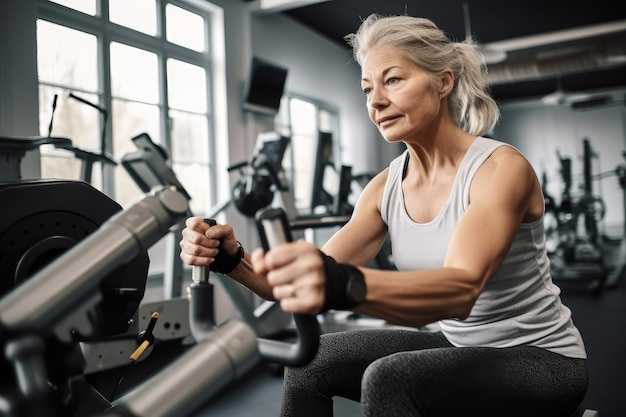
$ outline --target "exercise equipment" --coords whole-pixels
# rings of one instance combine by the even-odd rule
[[[321,208],[320,213],[302,214],[296,209],[295,198],[283,167],[283,158],[288,147],[290,139],[272,132],[259,135],[251,160],[236,164],[229,168],[229,172],[238,171],[241,176],[233,188],[232,200],[240,212],[248,217],[253,217],[258,212],[272,207],[284,210],[289,221],[290,232],[298,239],[305,238],[305,231],[326,228],[343,226],[350,218],[353,208],[348,200],[353,182],[364,186],[372,177],[368,175],[353,176],[350,166],[342,166],[340,170],[338,192],[334,195],[324,189],[324,175],[328,169],[336,169],[332,157],[332,136],[328,133],[319,132],[315,158],[317,163],[313,177],[313,183],[311,199],[312,211]],[[263,301],[256,307],[251,303],[248,292],[230,278],[216,274],[216,279],[222,286],[244,320],[254,328],[258,335],[269,337],[289,337],[288,326],[291,320],[274,302]],[[359,316],[353,313],[346,321],[339,312],[325,314],[324,321],[329,329],[345,326],[353,328]],[[391,256],[390,242],[387,238],[372,265],[381,269],[395,269]]]
[[[91,184],[92,180],[93,164],[98,163],[107,164],[115,167],[118,163],[109,155],[105,152],[106,148],[106,132],[108,117],[108,110],[73,93],[69,93],[68,97],[97,110],[100,117],[100,124],[101,128],[99,142],[99,152],[92,152],[72,146],[56,146],[60,148],[70,151],[77,159],[81,160],[81,173],[80,178],[85,181]],[[50,122],[48,135],[50,136],[53,126],[54,114],[56,107],[57,95],[55,94],[53,102],[53,108]]]
[[[269,206],[274,200],[275,192],[285,193],[289,192],[289,186],[282,165],[282,161],[290,139],[284,136],[262,135],[258,139],[255,152],[250,160],[241,162],[229,167],[228,172],[237,170],[240,175],[232,190],[232,200],[236,207],[243,215],[253,218],[258,211]],[[287,200],[291,203],[292,197]]]
[[[283,159],[291,139],[271,132],[259,135],[252,159],[238,163],[228,168],[229,172],[237,171],[240,175],[232,190],[232,201],[243,215],[253,218],[259,210],[272,206],[284,209],[292,225],[296,230],[341,225],[347,221],[352,212],[352,206],[347,202],[353,177],[349,166],[343,166],[338,174],[338,191],[334,196],[323,188],[324,174],[329,168],[336,169],[329,155],[332,150],[332,138],[329,133],[320,132],[316,154],[317,164],[313,174],[311,201],[312,214],[302,214],[296,209],[295,198],[283,166]],[[323,208],[318,213],[314,212],[316,208]]]
[[[21,164],[22,160],[26,152],[38,149],[41,145],[53,145],[55,148],[68,151],[75,157],[81,161],[81,170],[80,179],[90,184],[92,180],[93,165],[96,163],[101,163],[115,166],[118,163],[104,152],[104,146],[106,118],[106,110],[74,95],[70,93],[70,97],[74,98],[97,109],[105,114],[101,139],[101,153],[96,153],[73,146],[71,139],[62,137],[55,137],[51,136],[58,95],[54,96],[52,108],[52,113],[49,125],[47,136],[20,137],[0,137],[0,177],[0,181],[16,181],[22,179]]]
[[[175,187],[189,199],[191,198],[167,163],[168,156],[164,149],[154,143],[148,134],[142,133],[131,139],[138,149],[121,157],[121,163],[142,191],[147,193],[156,187],[171,185]],[[254,329],[257,336],[268,337],[281,333],[292,321],[291,315],[284,313],[274,302],[264,301],[253,309],[250,291],[226,276],[215,274],[214,280],[220,283],[243,320]],[[251,161],[234,165],[229,170],[240,170],[243,174],[237,186],[241,193],[241,199],[256,207],[250,214],[252,215],[264,206],[254,202],[258,193],[267,192],[271,199],[276,190],[269,186],[262,191],[257,185],[258,177],[277,175],[271,179],[272,184],[279,180],[278,168],[288,141],[286,137],[275,140],[269,140],[259,144],[260,150]],[[167,309],[170,313],[179,316],[189,307],[179,299],[184,279],[183,266],[179,256],[181,250],[178,243],[185,219],[173,227],[166,237],[166,266],[163,279],[163,292],[164,300],[145,308]],[[182,323],[174,334],[166,337],[184,338],[189,333]],[[214,218],[230,204],[230,199],[205,217]],[[252,178],[248,176],[248,169],[254,166]],[[100,356],[94,352],[93,357]],[[247,189],[258,190],[248,192]]]
[[[260,212],[271,207],[277,207],[283,209],[290,221],[290,232],[298,238],[304,238],[304,229],[342,225],[347,221],[348,216],[299,216],[296,209],[294,197],[283,167],[283,158],[291,140],[287,137],[270,132],[259,135],[251,160],[235,164],[228,168],[228,172],[238,172],[240,176],[232,189],[231,200],[239,211],[246,217],[253,218]],[[257,305],[251,300],[249,291],[228,277],[216,274],[215,279],[222,286],[242,318],[255,329],[256,334],[263,337],[276,337],[291,336],[291,332],[287,330],[292,321],[291,315],[284,313],[276,302],[262,301]]]
[[[131,392],[114,403],[113,407],[101,416],[103,417],[128,416],[144,416],[167,417],[182,416],[193,411],[220,389],[245,373],[261,358],[291,366],[299,366],[309,362],[317,352],[319,326],[315,316],[294,315],[299,340],[292,344],[266,339],[257,339],[251,328],[239,321],[234,320],[216,329],[212,310],[213,288],[210,279],[210,273],[207,267],[193,267],[193,282],[190,286],[190,320],[193,335],[199,342],[196,347],[138,389]],[[261,216],[257,222],[259,230],[268,230],[277,238],[269,243],[273,245],[279,242],[277,232],[280,226],[271,218]],[[176,390],[172,393],[172,388],[182,386],[186,388]],[[282,236],[288,236],[288,231],[282,230]],[[212,365],[208,370],[206,364]]]
[[[22,179],[21,162],[26,152],[38,149],[41,145],[50,144],[57,146],[67,146],[71,145],[71,140],[67,138],[57,137],[44,137],[40,136],[30,137],[14,137],[2,136],[0,140],[0,181],[16,181]]]
[[[85,182],[65,180],[31,180],[0,184],[0,201],[4,202],[0,219],[0,296],[7,294],[56,258],[92,234],[109,218],[122,210],[121,206]],[[92,315],[92,320],[98,322],[97,326],[102,336],[119,333],[128,327],[128,321],[136,310],[144,294],[146,275],[149,262],[147,253],[143,252],[108,274],[99,286],[104,299],[98,308],[100,312]]]
[[[558,231],[559,227],[558,212],[558,205],[555,200],[547,191],[547,187],[548,181],[546,172],[543,172],[541,181],[544,203],[544,229],[546,237],[546,249],[549,255],[555,254],[560,244]]]
[[[120,162],[130,176],[144,193],[150,193],[153,189],[165,186],[173,186],[184,195],[187,200],[191,200],[191,197],[184,187],[179,181],[171,168],[167,163],[169,157],[165,149],[153,142],[150,136],[146,133],[141,133],[131,139],[137,149],[124,155]],[[165,299],[172,299],[181,296],[183,283],[183,269],[178,242],[180,236],[180,232],[184,227],[184,219],[174,226],[166,236],[165,247],[165,268],[163,276],[163,295]],[[192,214],[190,210],[188,216]]]
[[[601,180],[612,177],[616,177],[619,185],[622,190],[623,199],[624,229],[622,238],[618,242],[612,241],[608,241],[606,247],[606,252],[614,252],[611,257],[616,260],[613,265],[609,265],[607,280],[605,285],[612,287],[616,286],[623,277],[626,276],[626,164],[620,164],[613,170],[594,175],[592,179],[597,180]],[[622,155],[626,162],[626,151],[622,151]]]
[[[297,327],[307,326],[305,331],[299,333],[303,339],[294,345],[268,340],[258,340],[250,326],[234,319],[219,327],[215,327],[207,306],[212,304],[212,294],[206,278],[196,278],[190,290],[190,323],[198,343],[188,352],[155,376],[111,404],[87,383],[82,372],[83,363],[77,348],[80,339],[92,339],[100,333],[93,313],[106,298],[101,288],[106,277],[141,254],[187,214],[188,206],[186,197],[171,186],[154,191],[126,210],[113,215],[102,226],[3,297],[0,301],[0,339],[4,348],[3,375],[13,375],[10,381],[4,382],[0,390],[0,411],[10,417],[37,416],[120,416],[181,417],[191,412],[225,385],[243,374],[262,357],[296,366],[312,358],[317,348],[318,326],[315,317],[296,317]],[[65,373],[60,375],[50,371],[62,363]],[[61,349],[50,352],[50,344],[57,344]],[[125,287],[117,287],[116,292],[125,293]]]
[[[577,287],[587,289],[593,294],[599,294],[604,287],[607,277],[607,269],[603,255],[600,236],[598,230],[598,224],[604,217],[605,209],[603,200],[592,193],[592,175],[591,162],[594,155],[589,140],[583,139],[583,195],[576,200],[571,193],[572,180],[571,165],[571,159],[564,157],[557,151],[557,155],[561,165],[561,176],[564,185],[560,205],[556,208],[550,207],[551,211],[556,211],[557,223],[558,243],[555,251],[551,255],[551,271],[553,279],[563,288],[570,287]]]
[[[137,149],[124,155],[121,159],[121,163],[131,177],[144,193],[149,193],[155,188],[169,185],[173,186],[190,201],[191,197],[184,187],[178,180],[172,169],[167,164],[169,156],[163,148],[155,143],[148,134],[144,132],[136,136],[131,139]]]
[[[571,160],[557,153],[561,166],[561,176],[564,186],[559,206],[554,199],[546,193],[546,174],[544,173],[542,185],[544,189],[545,211],[544,221],[546,228],[547,246],[551,262],[551,270],[554,280],[564,289],[587,289],[593,294],[599,294],[604,288],[614,286],[626,272],[626,224],[623,239],[608,238],[600,233],[599,224],[604,219],[606,211],[604,200],[593,193],[593,181],[616,176],[624,196],[624,216],[626,220],[626,165],[619,165],[613,170],[593,175],[592,170],[592,161],[595,156],[589,140],[585,138],[583,142],[583,169],[582,194],[576,198],[571,194],[570,189],[572,185]],[[626,158],[626,151],[621,154]]]
[[[81,160],[81,171],[80,178],[86,182],[91,183],[93,164],[97,162],[113,165],[118,164],[107,155],[100,155],[73,146],[72,142],[69,138],[59,137],[52,137],[34,136],[32,137],[0,137],[0,181],[17,181],[22,179],[21,162],[26,153],[37,149],[43,145],[52,145],[59,149],[70,151],[77,159]]]
[[[106,130],[108,118],[108,110],[104,108],[81,97],[77,96],[73,93],[69,93],[68,97],[97,110],[100,117],[100,121],[101,131],[99,144],[100,148],[100,156],[105,156],[106,142]],[[52,118],[54,114],[54,110],[51,119],[49,131],[53,130],[52,129]],[[54,101],[56,102],[57,96],[55,95]],[[53,105],[53,110],[57,106]]]
[[[10,375],[9,367],[13,368],[14,382],[3,389],[3,403],[8,405],[8,415],[27,416],[71,415],[72,411],[81,410],[81,401],[94,405],[102,403],[85,382],[82,372],[82,363],[78,342],[85,339],[90,341],[126,330],[131,315],[125,315],[123,323],[110,332],[103,332],[114,318],[104,307],[110,304],[111,293],[120,297],[136,297],[144,288],[131,282],[116,282],[112,285],[107,285],[109,275],[117,276],[119,269],[145,255],[145,250],[167,230],[172,222],[185,215],[187,207],[186,200],[177,191],[167,188],[156,194],[148,196],[127,210],[113,215],[100,227],[23,282],[0,300],[0,334],[6,358],[5,375]],[[145,280],[145,271],[134,279]],[[33,227],[39,227],[41,223],[35,223]],[[89,198],[89,193],[81,196]]]

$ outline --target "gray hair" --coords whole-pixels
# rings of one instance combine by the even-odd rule
[[[500,112],[495,101],[490,95],[486,79],[486,67],[475,43],[470,40],[455,43],[429,19],[412,17],[404,15],[384,17],[377,14],[373,14],[363,21],[356,33],[345,36],[348,45],[352,47],[355,60],[361,65],[370,49],[382,45],[397,47],[405,51],[408,57],[434,77],[446,68],[451,68],[454,75],[454,86],[448,100],[450,112],[456,124],[471,135],[483,135],[492,129],[500,117]]]

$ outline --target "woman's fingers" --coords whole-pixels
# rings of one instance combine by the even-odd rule
[[[323,305],[325,282],[323,263],[318,249],[314,245],[302,241],[278,246],[265,254],[261,251],[255,251],[252,255],[252,263],[256,272],[266,274],[268,282],[273,288],[273,296],[279,301],[283,310],[287,312],[307,314],[314,314],[320,311]]]
[[[296,279],[293,284],[288,284],[274,287],[273,294],[280,303],[282,309],[286,312],[301,314],[317,314],[323,306],[324,300],[324,287],[320,285],[319,280],[307,280],[307,278]]]
[[[196,217],[192,217],[185,220],[186,227],[181,231],[182,238],[179,244],[181,251],[180,257],[183,262],[190,265],[195,265],[206,266],[213,262],[213,258],[217,255],[217,248],[220,244],[219,240],[208,237],[205,235],[210,226],[204,222],[202,218]]]

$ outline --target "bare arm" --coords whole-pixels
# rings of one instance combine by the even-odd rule
[[[366,186],[357,204],[349,222],[328,241],[323,250],[338,261],[351,263],[357,265],[366,265],[378,252],[386,233],[386,228],[380,217],[378,204],[386,176],[379,175]],[[238,249],[237,241],[231,226],[219,224],[210,228],[200,217],[193,217],[186,220],[186,228],[182,231],[181,250],[181,258],[187,265],[210,265],[213,261],[218,252],[218,246],[222,243],[222,250],[231,255],[236,253]],[[228,276],[234,279],[269,301],[275,299],[272,286],[268,284],[266,277],[268,271],[264,269],[253,269],[251,262],[251,255],[246,252],[242,261]],[[311,248],[319,259],[318,250],[311,243]],[[324,288],[322,283],[319,288]]]
[[[366,302],[354,310],[400,324],[418,327],[445,318],[466,318],[478,296],[489,279],[497,269],[508,251],[521,222],[533,217],[538,218],[542,211],[541,190],[531,167],[520,154],[509,148],[500,148],[481,168],[474,179],[470,193],[470,205],[452,236],[443,267],[431,270],[398,272],[360,268],[364,273],[368,289]],[[299,243],[279,251],[273,251],[265,258],[253,255],[253,263],[259,271],[268,272],[268,280],[274,288],[274,294],[286,311],[309,313],[318,311],[323,304],[324,278],[322,261],[311,244]],[[338,233],[336,240],[331,240],[327,246],[330,255],[337,256],[339,262],[357,263],[349,259],[349,255],[356,256],[360,266],[364,259],[344,248],[339,238],[351,239]],[[357,218],[355,223],[357,236],[367,236]],[[294,298],[288,295],[292,287],[301,288],[303,293]],[[373,250],[364,241],[366,254],[370,256]]]
[[[408,272],[395,272],[393,277],[383,271],[364,270],[368,287],[367,302],[355,310],[401,324],[419,326],[438,320],[448,318],[464,319],[468,316],[474,303],[488,281],[501,264],[522,221],[540,217],[542,209],[541,191],[532,168],[524,158],[512,149],[502,148],[493,155],[479,171],[474,179],[470,193],[470,205],[460,221],[450,242],[442,268],[424,271]]]
[[[228,254],[233,255],[237,253],[239,248],[232,226],[221,224],[210,227],[199,217],[191,217],[186,220],[186,226],[182,232],[182,239],[180,243],[181,251],[180,258],[188,265],[210,266],[219,251],[218,246]],[[268,284],[265,276],[254,272],[250,260],[250,254],[245,251],[244,256],[239,265],[227,275],[249,288],[260,296],[269,300],[273,299],[272,294],[272,289]]]

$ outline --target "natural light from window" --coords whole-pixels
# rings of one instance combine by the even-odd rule
[[[167,25],[166,32],[168,41],[188,48],[200,52],[205,51],[205,40],[206,36],[205,29],[205,23],[203,17],[174,5],[168,4],[166,7],[166,17]]]
[[[156,0],[109,0],[109,18],[111,22],[133,29],[152,36],[157,35],[157,13]]]
[[[123,207],[127,207],[141,197],[143,192],[119,162],[124,155],[137,150],[131,138],[146,132],[155,143],[161,146],[169,157],[167,162],[192,198],[190,205],[193,212],[202,214],[212,206],[214,180],[210,176],[212,160],[210,153],[212,139],[209,83],[209,12],[183,7],[184,2],[176,1],[173,5],[167,0],[110,0],[104,2],[87,0],[58,0],[52,3],[40,0],[40,18],[37,22],[40,118],[40,134],[47,135],[54,102],[56,98],[52,135],[70,138],[76,148],[112,158],[118,165],[96,163],[92,172],[92,184],[109,195]],[[42,147],[42,177],[80,179],[82,163],[75,154],[50,147]],[[106,125],[105,150],[101,149],[103,114],[97,108],[103,110],[108,118]],[[97,9],[108,4],[108,19]],[[93,18],[86,19],[84,14],[91,14]]]

